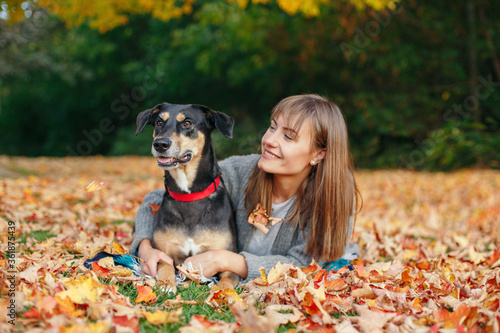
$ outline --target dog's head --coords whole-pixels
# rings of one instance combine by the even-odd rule
[[[172,169],[188,163],[194,158],[200,155],[207,146],[211,144],[210,134],[214,129],[218,129],[226,137],[231,138],[234,124],[234,119],[226,114],[216,111],[204,106],[195,104],[187,105],[182,105],[163,103],[140,113],[137,118],[137,127],[136,136],[140,133],[147,124],[153,125],[154,129],[153,136],[152,154],[157,158],[159,167],[166,169]]]

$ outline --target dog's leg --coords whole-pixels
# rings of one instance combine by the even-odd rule
[[[225,272],[221,272],[219,276],[220,276],[220,280],[217,285],[222,289],[234,289],[236,285],[239,280],[239,276],[235,273],[227,271]]]
[[[168,286],[172,288],[172,292],[176,293],[177,289],[175,279],[175,268],[171,265],[165,262],[161,261],[158,264],[158,279]]]

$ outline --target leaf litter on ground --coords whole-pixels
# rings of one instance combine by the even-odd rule
[[[261,276],[233,291],[186,283],[176,295],[167,294],[157,281],[134,276],[128,270],[105,259],[94,262],[90,269],[84,266],[84,261],[102,250],[115,254],[127,253],[132,240],[132,230],[135,214],[145,194],[162,187],[162,173],[151,159],[143,157],[30,158],[1,156],[0,165],[11,170],[29,170],[31,175],[0,179],[0,300],[0,331],[136,332],[140,330],[159,331],[267,332],[271,331],[336,332],[429,332],[500,332],[500,172],[495,170],[463,170],[450,173],[432,173],[397,170],[357,171],[356,175],[363,197],[363,209],[358,215],[352,241],[358,243],[361,253],[350,269],[344,268],[329,273],[313,261],[307,268],[279,262],[270,272],[261,271]],[[15,324],[11,326],[8,307],[13,302],[17,309]],[[9,225],[15,223],[15,242],[9,249]],[[15,267],[10,266],[11,252],[15,257]],[[10,281],[15,281],[15,293],[12,293]]]

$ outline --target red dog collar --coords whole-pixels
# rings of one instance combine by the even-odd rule
[[[217,176],[212,184],[211,184],[204,190],[199,192],[191,193],[185,193],[187,194],[172,192],[167,186],[167,190],[171,197],[175,200],[185,202],[195,201],[203,199],[215,192],[218,187],[220,183],[220,176]]]

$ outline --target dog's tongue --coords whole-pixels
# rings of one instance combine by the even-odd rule
[[[162,164],[170,164],[174,162],[176,160],[172,157],[158,157],[158,162]]]

